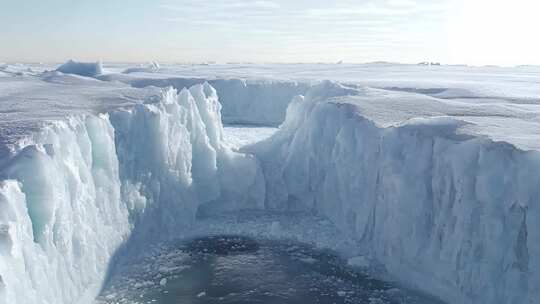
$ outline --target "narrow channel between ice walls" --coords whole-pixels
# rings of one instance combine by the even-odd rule
[[[222,129],[219,104],[215,90],[207,84],[182,90],[178,95],[175,89],[165,89],[159,100],[106,114],[74,117],[49,124],[14,152],[12,157],[1,170],[0,199],[0,303],[90,303],[96,295],[105,276],[110,259],[118,248],[130,238],[130,242],[143,247],[145,240],[157,241],[175,237],[181,230],[189,228],[199,204],[220,202],[221,208],[237,208],[242,204],[248,204],[253,208],[262,207],[264,196],[264,184],[257,161],[251,156],[232,152],[222,142]]]

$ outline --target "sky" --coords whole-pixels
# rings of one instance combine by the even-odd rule
[[[221,62],[333,62],[342,61],[352,63],[383,61],[410,63],[429,61],[453,64],[500,65],[540,64],[540,19],[535,16],[540,10],[539,0],[282,0],[36,0],[0,0],[0,62],[61,62],[71,59],[86,61],[125,62]]]

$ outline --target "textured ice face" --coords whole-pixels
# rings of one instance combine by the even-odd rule
[[[4,180],[0,189],[3,211],[7,210],[7,216],[3,217],[0,225],[7,227],[3,244],[13,244],[4,251],[0,260],[0,271],[5,288],[0,297],[1,303],[65,303],[78,301],[85,292],[96,292],[105,273],[108,261],[118,246],[127,236],[129,230],[128,211],[121,199],[118,164],[114,151],[114,132],[106,116],[88,116],[57,123],[46,128],[36,136],[36,144],[29,145],[17,153],[1,173]]]
[[[313,210],[328,217],[344,232],[355,238],[378,260],[384,263],[389,273],[403,281],[432,292],[453,303],[533,303],[540,296],[536,288],[540,282],[539,262],[536,258],[540,252],[540,215],[538,206],[540,175],[540,155],[536,152],[524,152],[507,143],[495,142],[484,137],[464,136],[456,132],[464,123],[457,118],[437,116],[401,122],[399,108],[377,113],[369,110],[380,100],[375,99],[372,104],[359,93],[328,99],[316,98],[317,94],[295,99],[289,107],[286,120],[279,131],[270,139],[245,149],[255,154],[262,163],[267,187],[267,206],[275,210]],[[385,115],[397,114],[400,123],[383,127],[379,122],[391,120]],[[324,89],[324,84],[313,91]]]
[[[102,115],[82,114],[48,124],[33,136],[24,147],[14,151],[14,155],[1,170],[2,182],[0,189],[0,272],[1,278],[0,303],[83,303],[91,301],[99,289],[113,255],[128,238],[130,248],[143,248],[146,243],[175,238],[176,232],[189,228],[199,205],[207,203],[236,207],[246,205],[254,209],[263,205],[264,185],[258,164],[254,158],[234,152],[222,144],[222,128],[219,111],[220,107],[214,90],[208,84],[182,90],[179,94],[173,89],[165,89],[159,97]],[[235,176],[234,184],[228,181],[229,176]]]
[[[293,97],[300,94],[304,94],[310,86],[310,82],[282,81],[277,80],[223,79],[189,78],[157,73],[116,74],[112,73],[106,75],[98,76],[101,80],[122,82],[138,88],[154,86],[161,87],[171,86],[179,90],[198,84],[209,83],[218,93],[220,102],[223,106],[221,113],[224,123],[267,125],[277,126],[284,121],[287,107]]]

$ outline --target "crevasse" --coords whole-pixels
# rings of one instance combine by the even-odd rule
[[[408,120],[403,124],[386,127],[380,126],[350,99],[363,91],[324,81],[292,100],[280,130],[270,139],[246,148],[240,153],[231,151],[223,141],[220,104],[215,90],[207,83],[178,91],[169,88],[156,100],[99,115],[81,115],[50,124],[31,138],[0,170],[0,303],[89,303],[97,293],[112,258],[122,245],[145,248],[146,242],[173,239],[195,221],[195,214],[247,208],[261,208],[280,211],[312,211],[327,217],[342,231],[358,241],[364,252],[383,264],[391,276],[453,303],[534,303],[539,298],[540,274],[540,213],[537,202],[540,197],[540,157],[537,151],[525,152],[509,144],[458,132],[464,122],[447,116]],[[257,93],[235,92],[249,85],[228,86],[224,80],[220,93],[230,96],[242,96],[246,102]],[[260,112],[266,122],[280,119],[282,103],[271,116]],[[231,116],[252,113],[248,110],[232,107]],[[274,97],[271,84],[259,90],[269,93],[266,104]]]

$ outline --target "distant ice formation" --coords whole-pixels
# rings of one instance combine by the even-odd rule
[[[101,62],[90,63],[80,62],[70,60],[57,68],[57,71],[68,74],[72,74],[89,77],[94,77],[103,73],[103,67]]]
[[[128,73],[147,72],[155,72],[159,70],[160,68],[160,66],[158,62],[156,61],[154,61],[147,65],[142,65],[135,67],[131,67],[124,70],[123,73],[130,74]]]
[[[207,82],[215,88],[219,95],[220,101],[223,106],[222,112],[223,122],[233,124],[278,125],[284,121],[287,107],[294,96],[304,94],[312,82],[305,82],[270,80],[221,79],[185,78],[173,76],[154,74],[150,76],[143,74],[128,74],[134,72],[148,72],[145,68],[130,70],[121,74],[111,74],[100,76],[101,80],[124,82],[134,87],[141,88],[152,86],[161,87],[171,86],[179,90],[197,84]]]

